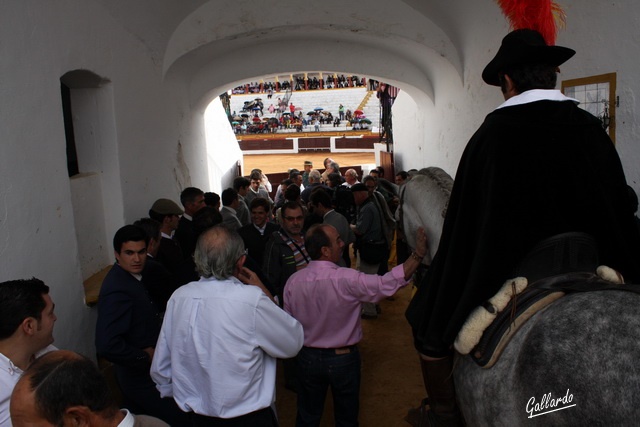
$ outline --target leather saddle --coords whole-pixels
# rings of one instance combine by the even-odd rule
[[[621,275],[608,267],[598,267],[598,254],[595,240],[589,234],[573,232],[554,236],[543,241],[530,252],[516,269],[513,277],[526,278],[528,286],[520,293],[513,292],[510,300],[502,310],[497,313],[495,319],[484,331],[478,343],[469,354],[478,365],[484,368],[489,368],[494,365],[510,340],[525,322],[538,312],[567,293],[606,290],[625,290],[640,293],[640,286],[619,286],[624,283]],[[484,307],[490,312],[490,308]]]

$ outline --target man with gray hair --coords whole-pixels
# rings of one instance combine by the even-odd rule
[[[215,425],[221,419],[229,420],[230,425],[278,426],[273,409],[275,397],[276,358],[293,358],[303,345],[303,330],[299,322],[278,307],[255,273],[243,266],[246,258],[243,241],[238,234],[222,226],[216,226],[206,231],[198,240],[194,257],[201,280],[182,286],[173,294],[168,304],[151,369],[151,375],[163,397],[173,397],[183,411],[192,413],[193,425]]]
[[[331,189],[327,185],[323,184],[320,172],[314,169],[309,173],[309,180],[310,184],[301,192],[301,198],[305,205],[309,202],[309,198],[313,190],[318,187],[322,187],[327,191],[331,192]]]
[[[358,180],[358,175],[355,169],[348,169],[345,173],[344,178],[345,176],[345,181],[342,185],[348,188],[360,182]]]

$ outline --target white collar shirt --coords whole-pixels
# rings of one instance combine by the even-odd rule
[[[133,414],[132,414],[126,409],[121,409],[121,411],[126,414],[125,415],[124,419],[119,423],[117,427],[134,427],[135,421]]]
[[[266,229],[267,223],[266,221],[265,224],[264,223],[263,227],[259,227],[253,223],[252,224],[255,229],[259,232],[261,236],[264,236],[264,233]]]
[[[11,423],[9,411],[9,406],[11,394],[23,371],[18,367],[7,357],[4,354],[0,353],[0,427],[11,427]],[[37,357],[57,349],[54,345],[49,345],[35,355]]]
[[[11,425],[9,410],[9,403],[12,392],[23,371],[12,363],[7,357],[0,353],[0,427],[10,427]]]
[[[151,368],[151,375],[163,397],[173,397],[182,410],[212,417],[228,418],[237,417],[270,406],[275,400],[276,359],[295,357],[302,345],[304,336],[301,324],[277,306],[256,286],[245,285],[235,278],[231,277],[225,280],[204,278],[180,287],[169,300]]]
[[[543,100],[560,101],[573,101],[578,105],[579,101],[573,98],[569,98],[556,89],[551,90],[543,89],[533,89],[512,97],[507,100],[499,106],[496,109],[525,104]]]

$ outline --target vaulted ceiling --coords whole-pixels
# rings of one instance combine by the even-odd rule
[[[469,0],[369,0],[365,2],[330,0],[315,3],[286,0],[278,0],[266,3],[261,1],[201,0],[99,0],[111,16],[148,48],[151,56],[162,68],[165,77],[188,80],[193,100],[234,83],[248,80],[253,77],[284,72],[319,71],[341,71],[375,76],[417,88],[429,96],[433,96],[433,81],[441,75],[457,74],[463,80],[463,52],[478,11],[492,9],[498,17],[496,5]]]

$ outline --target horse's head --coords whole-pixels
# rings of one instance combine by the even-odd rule
[[[442,169],[435,167],[430,167],[421,170],[401,188],[401,204],[398,215],[399,223],[403,230],[408,244],[411,248],[415,248],[415,240],[418,228],[423,226],[427,234],[429,253],[425,259],[425,263],[430,263],[438,248],[447,207],[454,180]]]

